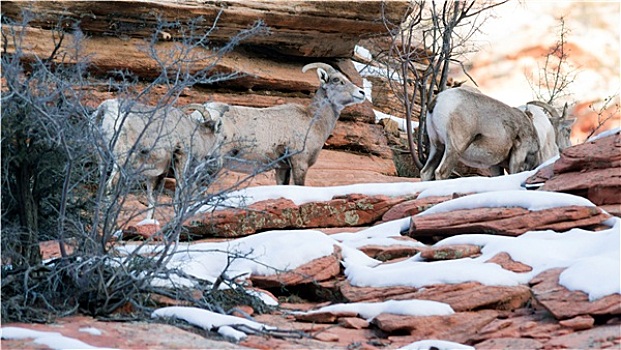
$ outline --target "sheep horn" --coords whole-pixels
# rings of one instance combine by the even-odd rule
[[[209,112],[202,104],[194,103],[190,104],[180,107],[180,110],[185,113],[189,110],[193,109],[199,112],[202,116],[205,121],[212,120],[211,114]],[[208,116],[208,118],[205,117]]]
[[[568,105],[567,101],[564,105],[562,112],[561,119],[566,119],[567,115]]]
[[[336,71],[332,66],[325,63],[319,62],[314,62],[316,63],[311,63],[306,65],[302,68],[302,72],[304,73],[308,71],[310,69],[316,69],[321,68],[325,70],[330,74],[334,73]]]
[[[539,101],[531,101],[527,103],[527,105],[531,104],[539,107],[543,109],[548,113],[551,118],[558,119],[560,120],[561,118],[558,114],[558,112],[550,105],[546,103]]]

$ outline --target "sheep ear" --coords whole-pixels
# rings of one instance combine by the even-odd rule
[[[572,127],[574,123],[575,123],[577,119],[575,118],[565,118],[561,120],[561,125],[567,128],[568,128]]]
[[[317,68],[317,74],[322,84],[328,83],[329,79],[329,74],[325,70],[321,68]]]

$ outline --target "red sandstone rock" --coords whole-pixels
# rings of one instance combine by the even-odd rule
[[[47,260],[51,259],[60,258],[62,255],[60,248],[60,242],[57,240],[50,240],[48,241],[39,242],[39,248],[42,260]],[[74,240],[68,240],[64,245],[65,252],[68,254],[72,254],[76,246]]]
[[[531,338],[543,342],[562,334],[564,330],[554,319],[550,318],[548,313],[544,310],[535,312],[530,308],[524,308],[503,315],[482,328],[475,337],[476,342],[487,339],[502,338]]]
[[[621,294],[616,294],[610,295],[594,301],[590,302],[587,295],[583,292],[577,291],[570,291],[564,287],[558,284],[559,276],[564,269],[560,268],[545,271],[533,278],[530,282],[534,298],[551,313],[558,319],[567,319],[582,315],[600,316],[603,315],[621,315]]]
[[[210,339],[198,334],[171,325],[149,322],[117,322],[99,321],[93,318],[85,316],[72,316],[57,319],[53,324],[2,323],[2,327],[19,327],[39,331],[60,333],[64,336],[79,340],[91,346],[103,348],[134,349],[224,349],[239,349],[238,345],[223,341]],[[1,346],[4,350],[13,349],[18,350],[29,349],[43,349],[43,345],[34,343],[33,339],[13,340],[6,340],[2,339]],[[101,331],[100,336],[79,330],[91,327]]]
[[[554,165],[554,173],[557,174],[594,169],[618,168],[621,167],[621,134],[617,132],[616,134],[600,138],[594,141],[588,142],[570,147],[563,150],[559,158]]]
[[[474,335],[482,328],[496,318],[498,312],[491,310],[484,310],[477,312],[461,312],[446,316],[425,316],[421,317],[386,314],[380,314],[371,322],[386,333],[407,332],[421,339],[439,339],[462,343],[466,343],[472,340]]]
[[[424,198],[408,200],[394,206],[386,212],[382,218],[382,221],[390,221],[406,217],[415,215],[437,204],[448,200],[453,199],[453,196],[432,196]]]
[[[301,284],[327,280],[339,274],[340,268],[341,253],[339,247],[335,246],[334,254],[313,260],[295,269],[278,274],[265,276],[259,275],[251,275],[250,279],[255,287],[265,288]]]
[[[490,259],[485,262],[491,263],[495,263],[499,265],[504,269],[519,273],[527,272],[532,271],[532,267],[531,267],[520,262],[517,262],[511,259],[510,254],[503,252],[496,255]]]
[[[339,337],[338,335],[328,331],[324,332],[320,332],[314,335],[314,338],[323,342],[337,342],[339,341]]]
[[[205,214],[188,220],[187,227],[192,234],[205,236],[210,235],[222,237],[237,237],[269,229],[335,227],[362,226],[375,222],[392,206],[403,201],[405,198],[393,198],[385,196],[366,196],[358,194],[352,194],[340,197],[336,197],[329,201],[307,203],[297,206],[291,200],[285,199],[267,200],[252,204],[245,209],[227,209]]]
[[[444,245],[436,247],[432,247],[425,249],[421,251],[421,258],[432,261],[443,260],[449,260],[465,258],[470,257],[474,257],[480,255],[481,247],[476,245],[462,244],[456,244],[454,245]]]
[[[350,122],[342,121],[338,122],[330,137],[326,141],[324,148],[331,149],[353,151],[365,154],[371,154],[386,159],[392,159],[393,155],[391,150],[388,146],[386,137],[383,132],[382,128],[378,125],[359,122]]]
[[[492,338],[476,344],[475,347],[478,350],[487,350],[510,349],[521,349],[538,350],[543,348],[543,344],[535,339],[511,338]]]
[[[406,257],[410,257],[415,255],[426,247],[418,246],[413,246],[394,244],[389,246],[377,245],[368,245],[358,248],[360,250],[369,256],[378,260],[383,261],[387,261],[401,258]],[[413,241],[416,241],[409,237],[405,237]]]
[[[439,236],[443,237],[469,233],[483,233],[516,236],[530,230],[541,230],[550,229],[561,232],[577,227],[590,227],[600,224],[611,216],[603,212],[598,207],[566,206],[534,211],[530,211],[523,208],[487,208],[465,209],[412,217],[409,235],[414,238],[418,238],[426,236]]]
[[[137,238],[146,239],[151,237],[159,232],[161,228],[159,224],[153,223],[147,223],[149,224],[144,224],[133,226],[129,226],[123,230],[123,239],[126,240]],[[157,236],[155,239],[159,239]]]
[[[451,285],[447,284],[442,284],[427,286],[411,294],[410,298],[414,299],[431,300],[442,302],[449,304],[456,312],[491,308],[499,310],[513,310],[521,307],[530,300],[530,289],[526,286],[486,286],[476,282],[469,282]]]
[[[555,349],[619,349],[621,339],[620,324],[614,325],[605,325],[586,330],[555,337],[546,343],[546,348]]]
[[[338,284],[339,289],[344,298],[349,302],[374,301],[382,301],[386,299],[394,299],[401,295],[407,295],[414,292],[418,289],[414,287],[403,286],[381,287],[359,287],[353,286],[346,280]]]
[[[338,319],[338,324],[343,327],[347,328],[356,329],[361,329],[369,327],[369,322],[361,318],[357,317],[342,317]]]
[[[599,207],[603,210],[604,210],[610,214],[619,217],[621,217],[621,204],[612,204],[610,205],[600,205]]]
[[[577,316],[571,319],[563,320],[559,321],[559,324],[565,327],[571,328],[573,330],[583,330],[593,328],[594,322],[593,316],[585,315],[580,315],[582,316]]]
[[[621,135],[617,133],[591,142],[573,146],[563,150],[559,159],[552,165],[538,171],[535,175],[528,179],[526,183],[533,183],[544,182],[541,190],[564,192],[582,196],[599,205],[621,204],[621,197],[619,193],[621,189]]]
[[[393,160],[365,154],[360,154],[324,149],[319,154],[318,161],[307,171],[306,186],[326,186],[345,185],[359,183],[409,182],[421,181],[416,178],[407,178],[397,177],[395,165]],[[250,179],[247,174],[227,171],[209,187],[208,192],[215,193],[228,189],[237,184],[244,178],[243,188],[247,186],[272,185],[276,183],[273,171],[262,173]]]
[[[118,38],[109,46],[103,46],[101,51],[110,55],[118,55],[128,48],[121,39],[127,40],[129,35],[134,38],[149,39],[155,31],[157,19],[170,23],[181,19],[188,20],[201,16],[207,20],[196,24],[203,27],[194,29],[205,32],[214,24],[212,19],[221,16],[216,29],[210,32],[210,41],[226,42],[242,29],[249,27],[259,19],[270,29],[270,35],[250,35],[243,40],[245,44],[267,46],[281,54],[290,54],[296,56],[321,57],[350,57],[354,47],[363,36],[376,35],[386,32],[386,28],[378,18],[386,17],[389,22],[396,23],[407,13],[407,3],[390,3],[383,6],[376,2],[365,2],[353,7],[348,3],[332,2],[325,4],[310,4],[304,1],[286,2],[273,1],[267,2],[240,2],[231,1],[220,4],[202,4],[150,3],[149,14],[142,14],[141,26],[134,25],[139,14],[129,9],[132,2],[120,2],[116,4],[75,4],[36,6],[28,7],[35,15],[31,25],[41,27],[57,22],[62,14],[66,18],[81,18],[82,13],[96,13],[97,16],[84,17],[80,24],[82,30],[94,37],[105,37],[114,32]],[[6,16],[18,17],[23,7],[18,3],[6,4]],[[116,68],[123,69],[132,62],[115,62]],[[171,30],[169,34],[179,40],[182,34]],[[112,27],[107,19],[114,17],[115,25]],[[101,59],[101,55],[93,58],[95,60]],[[190,29],[179,30],[184,32]]]
[[[340,290],[344,298],[351,302],[357,302],[364,301],[369,302],[382,301],[390,299],[399,300],[411,299],[432,300],[449,304],[456,311],[466,311],[484,309],[511,310],[520,308],[529,301],[531,297],[529,288],[525,286],[486,286],[476,282],[471,282],[456,284],[442,284],[427,286],[420,289],[412,287],[354,287],[345,281],[340,284]]]
[[[310,203],[302,204],[299,208],[301,217],[304,223],[302,227],[330,227],[361,226],[376,222],[392,206],[403,201],[402,197],[393,198],[385,196],[368,196],[357,194],[351,194],[340,197],[336,197],[327,202]]]
[[[595,204],[600,205],[621,203],[619,196],[621,188],[621,166],[616,168],[596,169],[589,170],[588,172],[570,172],[560,174],[546,181],[541,190],[570,193],[582,196],[590,200]]]
[[[349,311],[324,311],[320,312],[313,312],[301,314],[294,314],[295,320],[300,321],[318,323],[334,323],[340,318],[352,318],[357,316],[358,314],[357,312]]]

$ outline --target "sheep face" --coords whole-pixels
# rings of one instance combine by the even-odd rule
[[[560,116],[558,112],[554,107],[547,103],[539,101],[530,101],[521,109],[528,108],[532,108],[540,110],[544,114],[545,114],[551,123],[555,134],[555,142],[558,147],[558,150],[562,150],[570,146],[571,146],[570,136],[572,127],[575,122],[576,118],[567,118],[567,105],[566,103]]]
[[[576,120],[575,118],[567,119],[562,117],[561,119],[554,121],[553,119],[552,124],[554,125],[556,134],[556,142],[560,150],[564,149],[571,146],[570,135],[571,135],[572,127]]]
[[[342,110],[346,106],[363,102],[365,98],[365,92],[353,83],[342,73],[335,71],[330,74],[322,68],[318,68],[317,71],[318,76],[321,82],[321,86],[326,92],[328,99],[338,111]]]

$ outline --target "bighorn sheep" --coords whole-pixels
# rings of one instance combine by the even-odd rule
[[[426,125],[430,141],[430,153],[427,161],[421,172],[421,180],[444,179],[448,178],[458,161],[475,168],[491,168],[493,174],[499,175],[503,168],[508,168],[510,174],[532,169],[542,161],[538,154],[540,147],[538,136],[531,115],[471,89],[453,88],[439,93],[427,116]]]
[[[567,118],[567,103],[564,107],[561,116],[550,104],[540,101],[531,101],[517,108],[523,111],[529,111],[533,116],[536,128],[539,134],[540,141],[542,148],[542,160],[546,160],[559,154],[559,152],[571,145],[570,137],[572,125],[575,123],[575,118]],[[546,133],[545,138],[543,134],[544,129]],[[546,151],[544,145],[548,145]]]
[[[134,102],[115,99],[109,99],[100,104],[94,114],[96,120],[101,119],[102,135],[107,147],[112,150],[114,164],[106,186],[106,190],[108,194],[118,182],[122,171],[146,177],[148,207],[147,219],[152,219],[156,202],[153,191],[160,177],[166,173],[172,165],[177,183],[177,194],[184,185],[184,176],[188,175],[185,171],[202,172],[211,172],[210,166],[217,166],[214,162],[220,127],[220,121],[211,119],[201,122],[186,116],[183,110],[170,107],[153,107]],[[188,105],[182,109],[190,108],[204,110],[203,105]]]
[[[203,105],[213,114],[222,114],[222,126],[225,142],[222,147],[222,153],[228,156],[223,166],[245,172],[252,172],[266,166],[276,169],[276,184],[289,184],[292,176],[295,185],[304,185],[307,171],[316,161],[319,153],[334,128],[342,110],[349,105],[363,102],[365,98],[364,91],[352,83],[346,76],[326,63],[312,63],[304,66],[301,71],[306,72],[311,69],[316,69],[321,84],[317,90],[309,106],[297,104],[287,104],[264,108],[255,108],[210,102]],[[229,110],[224,112],[223,109],[228,106]]]

